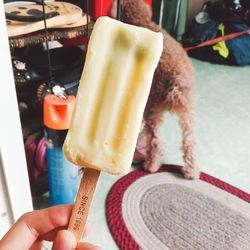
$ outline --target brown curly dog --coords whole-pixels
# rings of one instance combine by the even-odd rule
[[[164,36],[164,49],[158,66],[155,72],[151,90],[144,114],[143,128],[138,140],[136,153],[135,151],[134,161],[143,160],[143,165],[144,169],[153,172],[157,171],[160,167],[161,149],[159,135],[159,129],[162,122],[163,114],[166,111],[177,114],[182,132],[182,144],[183,158],[185,163],[183,169],[184,176],[191,179],[197,177],[199,172],[196,161],[194,150],[195,145],[194,134],[195,102],[194,71],[190,60],[185,52],[178,42],[171,37],[166,31],[162,29],[152,21],[152,12],[149,6],[142,0],[121,0],[121,21],[131,24],[147,28],[153,31],[162,32]],[[111,17],[116,17],[116,1],[114,1],[111,13]]]

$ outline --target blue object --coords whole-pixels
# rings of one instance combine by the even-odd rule
[[[59,131],[46,128],[45,134],[47,139],[47,144],[46,155],[47,161],[48,175],[50,198],[50,205],[68,204],[73,203],[77,192],[78,178],[78,167],[68,161],[64,155],[62,148],[62,145],[66,135],[66,131]]]
[[[227,41],[226,42],[227,45],[230,51],[233,55],[237,65],[242,66],[250,65],[250,34],[246,32],[246,34]],[[249,25],[243,24],[227,24],[226,29],[227,33],[231,33],[238,32],[250,29]]]

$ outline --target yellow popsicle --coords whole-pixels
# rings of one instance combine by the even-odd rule
[[[100,17],[96,22],[90,38],[84,69],[81,78],[77,96],[75,109],[71,123],[64,145],[64,153],[69,160],[80,167],[78,168],[84,168],[84,174],[79,189],[68,228],[75,235],[77,242],[81,238],[87,218],[88,213],[100,171],[104,171],[113,174],[124,174],[128,172],[130,168],[142,120],[144,110],[150,90],[153,75],[163,49],[163,35],[160,33],[156,33],[144,28],[132,26],[107,17]]]

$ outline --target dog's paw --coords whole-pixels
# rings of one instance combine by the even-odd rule
[[[159,161],[152,161],[152,159],[145,159],[144,163],[143,161],[143,166],[144,170],[149,171],[147,172],[153,173],[158,171],[161,165]]]
[[[199,179],[200,175],[200,173],[198,169],[194,168],[187,167],[183,167],[182,171],[184,175],[185,178],[188,179]]]

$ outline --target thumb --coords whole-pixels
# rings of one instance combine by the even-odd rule
[[[75,249],[77,244],[76,245],[76,240],[74,236],[70,231],[66,230],[62,230],[58,232],[54,242],[52,250],[73,250]]]

